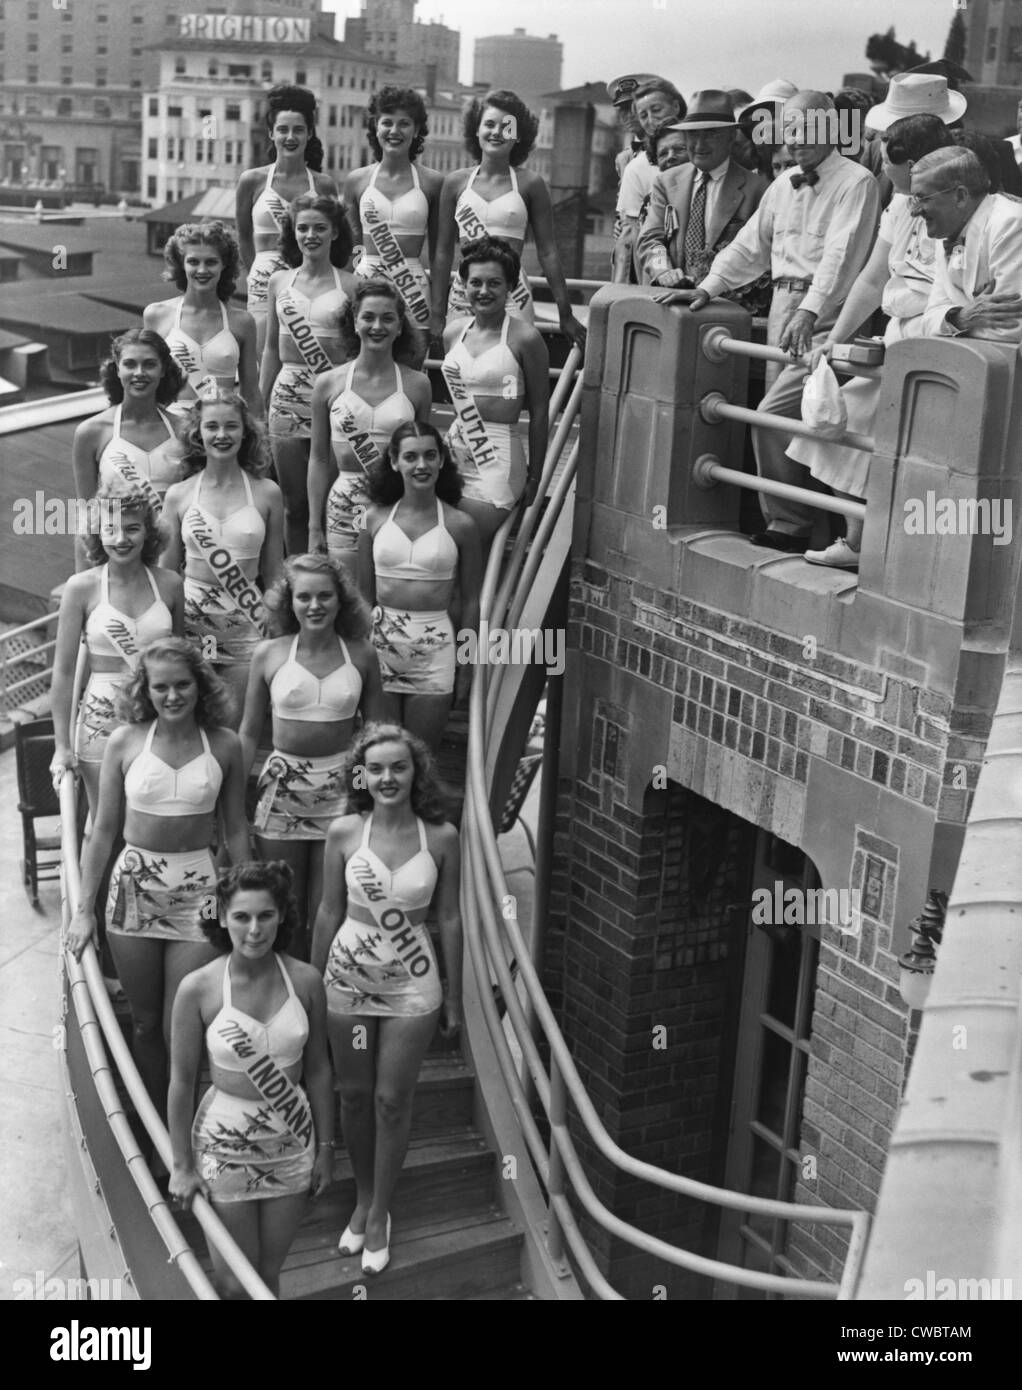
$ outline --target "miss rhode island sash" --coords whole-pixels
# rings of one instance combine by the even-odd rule
[[[312,1142],[314,1131],[313,1121],[307,1100],[268,1053],[260,1051],[245,1028],[235,1019],[229,1018],[215,1028],[216,1033],[243,1063],[242,1070],[255,1087],[266,1104],[283,1120],[294,1137],[305,1147]]]
[[[408,308],[418,324],[425,326],[429,323],[430,311],[408,262],[391,228],[374,205],[367,202],[362,214],[363,227],[369,230],[388,277],[405,300]]]
[[[262,636],[266,636],[266,613],[261,594],[248,578],[228,547],[213,537],[204,518],[198,508],[192,505],[186,515],[191,532],[203,554],[203,558],[216,578],[217,582],[232,604]]]
[[[319,374],[329,369],[334,365],[318,341],[313,330],[289,288],[277,297],[277,316],[284,322],[304,362],[314,373]]]
[[[460,229],[461,234],[459,239],[462,246],[489,235],[477,213],[463,202],[455,211],[455,219]],[[509,290],[508,302],[513,304],[523,313],[531,303],[531,292],[525,276],[521,271],[518,283]]]
[[[388,893],[368,857],[358,849],[349,862],[351,872],[364,892],[368,909],[378,927],[409,973],[416,978],[427,976],[434,967],[433,955],[422,946],[424,930],[413,924],[404,911],[392,903],[388,906]]]

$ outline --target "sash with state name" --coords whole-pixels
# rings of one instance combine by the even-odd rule
[[[312,1141],[315,1130],[308,1101],[301,1089],[292,1082],[269,1054],[258,1048],[243,1025],[234,1018],[215,1026],[216,1033],[244,1065],[242,1070],[255,1087],[266,1104],[284,1121],[295,1138],[307,1147]]]
[[[369,433],[359,427],[352,412],[348,409],[341,412],[331,412],[331,418],[339,429],[349,447],[355,455],[364,472],[368,473],[370,467],[382,465],[382,458]]]
[[[382,262],[388,278],[403,297],[412,315],[418,324],[425,326],[429,324],[430,308],[425,299],[395,235],[376,207],[368,201],[362,211],[362,225],[372,234],[378,257]]]
[[[211,391],[216,389],[218,383],[216,377],[204,369],[197,357],[185,343],[179,339],[171,345],[171,351],[185,375],[189,385],[197,397],[201,398]]]
[[[287,327],[295,344],[305,363],[314,373],[319,374],[331,368],[334,364],[319,342],[311,326],[290,291],[286,290],[277,297],[277,314]]]
[[[162,499],[150,479],[146,478],[124,453],[104,456],[103,464],[110,464],[128,485],[139,490],[154,509],[158,518],[162,509]]]
[[[455,411],[458,433],[470,452],[480,474],[485,474],[488,470],[501,467],[498,455],[479,412],[473,396],[465,385],[460,367],[448,358],[443,362],[441,370],[449,390]]]
[[[102,629],[121,655],[129,669],[133,672],[137,669],[140,651],[134,636],[122,619],[111,610],[107,617],[102,621]]]
[[[270,214],[279,232],[283,233],[285,229],[285,221],[288,216],[288,206],[281,196],[272,189],[272,173],[269,181],[262,194],[265,207]]]
[[[461,231],[460,242],[462,246],[490,235],[476,212],[464,202],[456,210],[455,219]],[[516,285],[510,288],[507,301],[523,312],[531,305],[531,292],[523,271]]]
[[[393,903],[393,899],[380,878],[368,856],[357,850],[349,862],[349,871],[364,893],[367,908],[376,924],[402,963],[411,975],[418,978],[428,975],[436,967],[426,930],[413,923],[404,910]]]
[[[186,515],[191,533],[203,554],[203,558],[215,576],[220,587],[237,610],[264,636],[266,632],[266,612],[260,592],[248,578],[228,547],[213,537],[201,512],[193,505]]]

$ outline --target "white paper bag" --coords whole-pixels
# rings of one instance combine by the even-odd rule
[[[808,376],[804,385],[801,408],[802,420],[814,429],[823,438],[833,439],[842,435],[847,427],[847,411],[836,376],[826,358],[822,356],[814,371]]]

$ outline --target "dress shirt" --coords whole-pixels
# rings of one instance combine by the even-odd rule
[[[651,164],[645,152],[641,151],[626,165],[622,178],[615,211],[622,217],[638,218],[644,201],[651,191],[654,179],[658,171],[655,165]]]
[[[718,201],[723,180],[729,166],[730,160],[730,155],[720,164],[708,172],[708,180],[706,184],[705,223],[708,227],[712,220],[717,201]],[[698,183],[704,176],[704,171],[697,171],[693,186],[693,197]]]
[[[956,308],[972,305],[981,291],[988,293],[1017,293],[1022,285],[1022,203],[1000,194],[988,194],[977,206],[955,240],[949,256],[943,242],[937,242],[934,282],[923,318],[924,332],[931,335],[958,336],[963,333],[980,338],[1016,343],[1022,339],[1022,325],[987,327],[975,332],[955,328],[947,319],[947,314]]]
[[[868,170],[832,151],[817,167],[819,182],[794,189],[787,170],[769,186],[755,214],[732,241],[716,257],[709,273],[697,287],[712,296],[747,285],[769,270],[773,279],[813,280],[798,307],[814,313],[821,320],[833,321],[868,256],[875,234],[879,212],[879,196],[875,179]]]

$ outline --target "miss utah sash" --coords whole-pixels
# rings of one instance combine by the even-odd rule
[[[203,557],[224,592],[232,603],[263,636],[266,630],[266,614],[261,594],[248,578],[228,547],[213,537],[201,512],[193,505],[186,514],[191,532],[203,553]]]
[[[266,1103],[287,1125],[292,1134],[306,1147],[313,1140],[314,1128],[308,1103],[302,1092],[290,1080],[269,1054],[258,1049],[247,1031],[237,1019],[229,1017],[215,1028],[217,1034],[243,1063],[242,1069]]]
[[[429,324],[430,311],[412,271],[394,233],[377,208],[371,203],[367,203],[362,212],[362,225],[371,232],[379,257],[382,261],[388,277],[403,297],[416,322],[424,326]]]
[[[459,433],[471,452],[474,461],[481,474],[492,468],[500,466],[497,453],[490,439],[473,397],[464,383],[460,367],[448,358],[442,363],[442,372],[448,387],[455,410]]]

